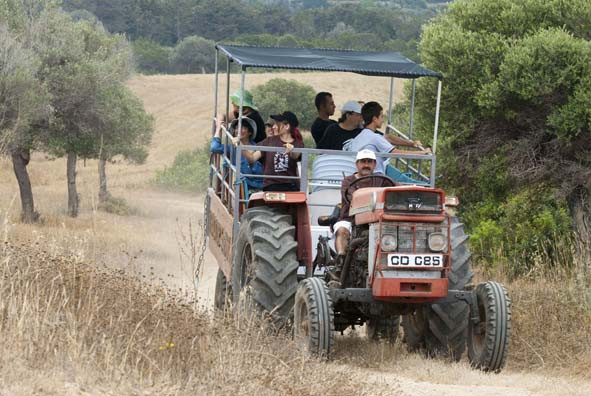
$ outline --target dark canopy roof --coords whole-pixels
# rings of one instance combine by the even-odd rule
[[[428,76],[442,78],[442,74],[424,68],[398,53],[329,49],[270,47],[243,46],[219,44],[215,46],[232,60],[244,67],[311,70],[328,71],[341,71],[373,76],[388,76],[402,78],[413,78]]]

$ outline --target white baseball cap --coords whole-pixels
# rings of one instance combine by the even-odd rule
[[[360,151],[359,151],[356,156],[356,161],[358,161],[364,159],[369,159],[376,160],[376,156],[374,152],[368,149],[364,149]]]
[[[342,106],[341,111],[344,112],[350,112],[361,113],[361,106],[357,101],[351,100],[349,101],[348,101]]]

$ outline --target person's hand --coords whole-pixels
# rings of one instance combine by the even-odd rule
[[[234,137],[232,138],[232,142],[234,145],[238,145],[240,141],[240,138],[238,137]]]
[[[426,148],[423,150],[424,154],[430,154],[432,153],[430,148]]]
[[[290,143],[285,143],[287,144],[284,144],[286,154],[287,153],[291,153],[294,148],[294,145]]]
[[[413,147],[418,148],[422,147],[422,143],[418,140],[414,141],[413,142]]]

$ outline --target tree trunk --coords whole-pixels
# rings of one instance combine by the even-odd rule
[[[573,227],[576,233],[577,240],[574,245],[578,256],[575,259],[575,264],[578,268],[579,276],[586,286],[591,276],[590,272],[591,248],[591,237],[590,233],[591,217],[591,213],[590,192],[581,187],[574,192],[569,198],[569,203],[571,214],[573,221]]]
[[[77,154],[73,152],[68,152],[67,157],[67,173],[68,195],[68,215],[72,217],[77,217],[79,209],[79,196],[77,192],[76,185],[76,170]]]
[[[33,194],[29,176],[26,166],[28,165],[30,157],[30,151],[25,149],[16,149],[11,153],[14,172],[19,186],[22,209],[21,216],[21,220],[26,223],[32,223],[38,220],[39,214],[35,212],[34,205]]]
[[[107,189],[106,168],[106,157],[101,154],[98,164],[99,182],[99,203],[103,203],[107,201],[110,195]]]

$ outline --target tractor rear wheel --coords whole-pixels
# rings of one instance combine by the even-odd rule
[[[511,314],[510,299],[505,288],[497,282],[487,282],[478,285],[474,291],[476,299],[480,321],[476,323],[470,323],[468,334],[468,357],[472,367],[486,371],[499,372],[505,365],[507,359],[511,329]]]
[[[460,359],[466,347],[469,312],[469,305],[462,301],[446,303],[436,303],[420,307],[412,314],[403,317],[402,325],[405,333],[405,338],[408,348],[412,351],[423,350],[430,356],[446,356],[457,362]],[[451,270],[449,274],[449,289],[462,290],[472,281],[473,274],[470,268],[470,260],[471,254],[468,247],[468,237],[465,233],[463,224],[455,216],[451,220]]]
[[[226,277],[222,270],[218,268],[218,272],[216,278],[216,282],[214,296],[214,308],[217,310],[222,312],[226,310],[228,306],[228,303],[232,297],[232,294],[230,285],[227,281]]]
[[[312,355],[328,358],[332,350],[333,344],[334,322],[333,304],[326,284],[322,279],[312,277],[301,281],[298,287],[295,299],[294,318],[294,324],[293,328],[294,339],[298,347]]]
[[[295,240],[295,228],[292,224],[292,219],[290,215],[286,214],[279,208],[273,208],[262,206],[247,210],[241,219],[240,227],[233,255],[232,282],[233,301],[236,308],[269,317],[274,325],[278,328],[284,327],[291,317],[297,285],[297,270],[299,265],[297,259],[297,244]]]
[[[389,343],[394,344],[398,336],[401,318],[398,314],[390,317],[372,317],[366,322],[368,338],[373,341],[385,340]]]

